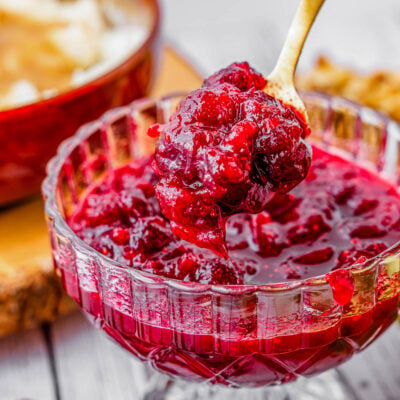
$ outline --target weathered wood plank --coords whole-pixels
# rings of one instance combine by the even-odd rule
[[[350,388],[343,381],[336,370],[329,370],[319,375],[306,379],[300,379],[292,384],[288,384],[286,389],[288,397],[292,400],[313,400],[317,399],[332,400],[358,400],[353,394]]]
[[[339,371],[357,395],[358,399],[363,400],[396,400],[400,399],[400,328],[396,323],[374,343],[364,351],[339,368]]]
[[[54,355],[61,400],[86,400],[90,399],[103,400],[137,400],[143,392],[147,378],[140,363],[131,355],[94,329],[84,318],[80,313],[61,319],[52,325],[52,339],[54,347]]]
[[[0,340],[0,396],[1,400],[17,400],[21,399],[44,400],[56,400],[53,378],[46,344],[42,330],[36,330],[34,331],[21,333],[11,337]]]

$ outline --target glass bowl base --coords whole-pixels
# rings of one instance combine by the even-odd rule
[[[299,378],[297,381],[283,385],[271,386],[259,388],[242,388],[238,389],[215,385],[209,385],[205,383],[194,383],[178,379],[173,379],[160,373],[153,371],[147,371],[149,378],[140,400],[250,400],[288,400],[292,399],[301,400],[348,400],[353,398],[348,389],[341,384],[339,373],[335,370],[330,370],[317,376],[309,378]],[[143,368],[147,368],[143,364]]]

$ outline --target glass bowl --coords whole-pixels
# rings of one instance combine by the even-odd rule
[[[140,0],[150,12],[150,24],[147,37],[141,46],[116,68],[82,86],[76,88],[51,98],[16,108],[0,111],[0,140],[2,144],[0,151],[0,206],[22,198],[37,192],[45,175],[45,167],[48,161],[54,154],[61,141],[74,134],[81,125],[98,117],[111,108],[128,104],[134,99],[142,97],[147,94],[154,77],[160,51],[160,8],[158,0]]]
[[[45,207],[56,269],[68,294],[74,299],[97,327],[103,330],[123,347],[158,371],[187,380],[236,387],[256,387],[289,382],[300,376],[309,376],[339,365],[367,346],[397,318],[400,284],[400,241],[389,250],[361,264],[313,278],[273,284],[233,286],[190,283],[165,278],[123,266],[90,248],[74,234],[66,222],[91,184],[100,180],[107,170],[119,167],[152,149],[152,144],[146,133],[148,126],[156,121],[165,122],[181,97],[177,95],[158,100],[144,99],[106,113],[101,119],[82,127],[75,136],[63,143],[58,154],[47,166],[48,177],[43,184]],[[397,184],[399,180],[399,160],[400,130],[398,125],[375,112],[344,100],[305,92],[303,96],[309,113],[312,130],[312,140],[315,144],[350,158]],[[354,290],[345,304],[337,299],[338,290],[349,281]]]

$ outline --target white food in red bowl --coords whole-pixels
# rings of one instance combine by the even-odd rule
[[[150,90],[157,68],[160,50],[160,7],[157,0],[0,0],[0,143],[0,206],[38,192],[40,184],[45,174],[45,165],[54,154],[60,142],[74,133],[79,126],[97,118],[110,108],[128,104],[134,99],[145,96]]]
[[[0,110],[8,109],[52,97],[71,88],[81,86],[115,68],[143,44],[147,37],[151,16],[147,8],[137,1],[128,1],[74,0],[70,1],[52,0],[0,0],[0,18],[2,22],[0,29]]]

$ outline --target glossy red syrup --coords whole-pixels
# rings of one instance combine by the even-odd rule
[[[154,167],[160,179],[155,188],[162,212],[171,223],[171,229],[177,236],[198,246],[211,249],[217,254],[227,257],[227,249],[225,241],[225,225],[227,217],[240,212],[259,213],[275,193],[286,193],[305,178],[311,162],[311,151],[303,139],[310,133],[302,118],[295,110],[263,92],[267,81],[245,62],[233,64],[219,71],[204,81],[202,88],[194,91],[182,100],[177,110],[165,125],[155,125],[149,129],[149,136],[160,136],[156,149]]]
[[[209,250],[200,248],[179,238],[171,232],[170,222],[161,214],[154,187],[158,180],[151,167],[151,158],[145,158],[110,173],[102,183],[93,187],[69,222],[74,231],[86,242],[101,253],[126,265],[171,278],[194,282],[218,284],[269,283],[312,277],[360,263],[379,254],[398,241],[400,233],[400,196],[390,185],[371,173],[350,162],[314,147],[314,160],[307,178],[289,194],[277,195],[264,207],[264,211],[256,215],[240,214],[230,217],[227,222],[227,247],[229,251],[229,259],[219,257]],[[340,279],[338,274],[331,282]]]
[[[400,197],[392,187],[375,175],[350,162],[314,147],[314,160],[307,178],[289,194],[276,196],[259,215],[243,214],[232,216],[227,224],[227,243],[230,259],[219,258],[211,250],[201,249],[180,239],[172,233],[168,220],[161,214],[154,189],[157,179],[151,167],[152,158],[141,159],[106,176],[103,182],[90,190],[69,223],[79,236],[98,251],[130,267],[181,280],[217,284],[264,283],[304,278],[326,273],[337,305],[317,317],[312,313],[291,314],[280,321],[273,333],[262,332],[271,328],[267,319],[261,322],[264,313],[255,313],[257,299],[245,297],[237,304],[238,314],[233,309],[228,324],[216,311],[224,305],[215,304],[212,312],[207,306],[207,293],[195,299],[179,298],[179,307],[174,310],[174,327],[170,322],[168,300],[165,296],[165,308],[159,304],[166,294],[152,291],[143,284],[134,288],[134,304],[129,301],[130,289],[126,283],[120,285],[117,292],[106,292],[102,300],[96,290],[77,282],[74,275],[63,269],[64,286],[85,311],[93,316],[107,333],[140,359],[149,361],[158,370],[187,379],[233,386],[259,386],[290,381],[301,375],[308,376],[338,365],[366,346],[397,317],[398,291],[383,292],[380,280],[376,284],[379,301],[358,310],[346,311],[355,288],[351,275],[343,268],[373,257],[398,241],[400,228]],[[157,309],[152,307],[152,296],[156,296]],[[340,319],[339,307],[343,307],[345,317]]]
[[[396,320],[399,303],[398,291],[390,296],[382,299],[365,311],[339,319],[332,310],[332,316],[315,317],[303,315],[301,322],[289,318],[281,323],[280,329],[274,335],[264,338],[258,336],[260,322],[255,318],[240,317],[227,326],[220,320],[218,315],[202,316],[201,321],[196,313],[204,313],[204,309],[194,303],[187,305],[182,304],[176,311],[190,328],[184,330],[171,326],[168,318],[164,318],[168,312],[168,304],[165,304],[165,310],[161,311],[155,321],[146,319],[157,315],[157,311],[153,310],[153,316],[142,311],[142,318],[137,318],[128,310],[121,310],[118,304],[120,300],[118,296],[101,301],[97,293],[83,289],[66,270],[62,270],[64,285],[70,295],[74,295],[83,310],[108,334],[122,346],[142,361],[150,362],[152,367],[161,372],[192,381],[212,383],[235,387],[255,387],[290,382],[300,376],[310,376],[338,366],[366,347],[392,324]],[[210,332],[212,323],[217,325],[223,337],[217,337]],[[143,310],[151,310],[151,305],[144,305]],[[249,303],[250,313],[255,304]],[[134,309],[143,306],[131,305]],[[302,323],[302,328],[298,328],[298,322]]]

